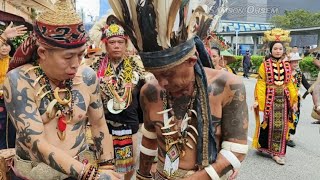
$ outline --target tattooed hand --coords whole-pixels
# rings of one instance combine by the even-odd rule
[[[111,170],[99,170],[100,174],[98,178],[98,180],[120,180],[124,179],[124,175],[123,175]]]

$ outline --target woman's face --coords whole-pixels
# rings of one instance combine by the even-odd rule
[[[9,53],[11,50],[11,46],[7,44],[3,44],[2,46],[1,44],[0,51],[0,56],[5,56],[9,55]]]
[[[273,47],[272,46],[272,51],[271,53],[273,57],[278,58],[279,58],[283,55],[284,51],[283,45],[280,43],[275,43]]]
[[[212,49],[211,53],[212,51],[212,61],[214,65],[214,66],[218,66],[220,61],[221,61],[221,56],[219,56],[218,51],[216,49]]]

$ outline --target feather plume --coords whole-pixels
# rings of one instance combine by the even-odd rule
[[[137,44],[133,46],[137,47],[138,52],[139,51],[143,48],[142,43],[143,45],[141,33],[138,21],[137,20],[137,10],[136,12],[137,6],[137,1],[135,0],[128,0],[129,2],[129,8],[130,10],[133,28],[134,29],[137,41]]]
[[[188,38],[190,38],[194,36],[194,35],[198,35],[201,39],[204,39],[206,37],[212,21],[213,20],[211,16],[208,15],[205,11],[202,6],[200,6],[196,8],[196,9],[193,13],[188,26]]]
[[[158,45],[157,40],[157,35],[158,35],[156,27],[157,27],[156,22],[156,15],[154,7],[153,2],[152,0],[144,0],[146,1],[139,0],[137,7],[137,12],[138,16],[137,16],[141,33],[143,41],[143,51],[147,52],[160,50],[164,49],[162,47]]]
[[[169,16],[169,13],[172,2],[172,0],[156,0],[157,4],[157,19],[158,35],[158,39],[157,37],[158,43],[159,45],[166,49],[170,47],[170,44],[167,43],[171,41],[168,41],[167,38],[167,24]]]
[[[123,19],[126,25],[127,26],[131,29],[133,29],[133,24],[132,24],[130,11],[127,4],[126,0],[122,0],[120,1],[121,3],[122,12],[123,16]]]
[[[114,12],[114,13],[119,20],[123,22],[124,22],[123,14],[122,11],[121,2],[118,0],[109,0],[109,3],[112,8]]]
[[[177,14],[180,8],[182,1],[183,0],[173,0],[172,4],[171,4],[168,17],[167,33],[166,37],[167,36],[167,43],[170,47],[171,45],[171,43],[169,42],[171,38],[171,34],[173,29],[174,24],[176,20]]]

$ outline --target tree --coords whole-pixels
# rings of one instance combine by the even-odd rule
[[[287,29],[294,28],[316,27],[320,26],[320,14],[319,12],[317,13],[310,12],[302,9],[298,9],[298,10],[289,11],[285,11],[284,14],[285,15],[279,15],[273,16],[270,20],[270,22],[274,24],[276,27],[281,28]]]

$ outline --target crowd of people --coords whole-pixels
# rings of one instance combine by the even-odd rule
[[[105,21],[103,28],[96,28],[92,33],[100,40],[92,42],[84,30],[81,18],[77,15],[69,2],[58,0],[55,5],[56,11],[50,11],[40,14],[34,24],[34,30],[16,51],[9,39],[26,34],[26,27],[9,25],[0,36],[0,149],[12,154],[5,158],[11,170],[0,168],[0,172],[8,175],[13,179],[45,180],[54,179],[122,179],[129,180],[133,178],[144,180],[151,179],[235,179],[248,151],[247,137],[248,125],[248,112],[247,95],[243,81],[228,64],[235,62],[235,57],[226,50],[204,43],[197,35],[174,37],[171,33],[158,34],[143,31],[137,24],[130,29],[125,24],[135,24],[134,18],[131,23],[120,18],[116,22],[113,16]],[[287,146],[295,147],[293,139],[299,121],[301,96],[299,89],[302,84],[307,90],[311,87],[297,65],[302,58],[296,53],[286,53],[284,45],[281,41],[270,42],[270,56],[260,65],[254,95],[255,99],[256,129],[252,146],[262,153],[270,154],[276,163],[284,166]],[[241,63],[244,71],[243,78],[249,78],[249,70],[252,65],[250,52],[248,50]],[[315,105],[315,113],[320,113],[319,103],[320,81],[314,85],[313,97]],[[143,135],[139,141],[138,131]],[[130,44],[136,48],[127,49]],[[61,34],[61,28],[67,29]]]

